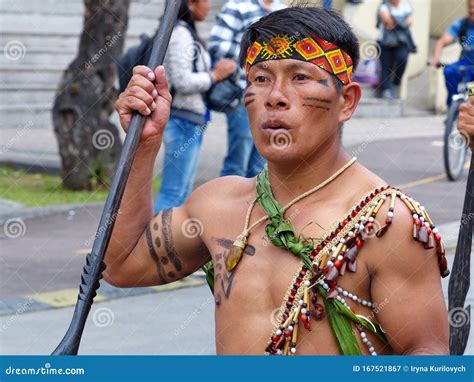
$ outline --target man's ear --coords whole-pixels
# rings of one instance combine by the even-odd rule
[[[339,123],[343,123],[348,121],[352,116],[357,107],[361,97],[361,88],[359,84],[355,82],[351,82],[343,87],[341,94],[343,101],[341,109],[341,113],[339,119]]]

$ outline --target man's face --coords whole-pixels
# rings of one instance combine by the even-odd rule
[[[307,160],[314,155],[322,155],[328,147],[328,143],[339,139],[339,129],[344,98],[337,90],[331,75],[313,64],[291,59],[265,61],[254,65],[249,69],[248,80],[249,84],[244,96],[252,134],[257,148],[262,156],[269,162],[297,162],[303,159]]]

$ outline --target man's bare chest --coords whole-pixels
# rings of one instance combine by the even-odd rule
[[[214,264],[215,300],[218,309],[228,301],[232,300],[234,304],[247,304],[251,306],[278,309],[295,275],[301,269],[301,260],[288,251],[274,246],[269,240],[265,232],[266,221],[254,228],[249,236],[247,245],[243,253],[242,259],[234,270],[230,271],[226,268],[226,260],[235,239],[241,231],[243,223],[233,224],[234,220],[230,219],[222,224],[215,224],[213,232],[207,232],[205,240]],[[316,243],[325,239],[325,235],[329,233],[330,227],[339,221],[329,209],[324,218],[311,211],[300,212],[297,208],[289,211],[288,218],[294,222],[295,229],[298,235],[310,238]],[[363,271],[351,274],[347,276],[344,284],[353,285],[354,293],[368,295],[369,277],[364,259],[360,259],[359,266]],[[235,211],[232,216],[241,218],[241,222],[245,219],[244,211]],[[257,213],[255,219],[264,216]]]

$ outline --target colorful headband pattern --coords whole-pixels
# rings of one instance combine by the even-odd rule
[[[353,62],[350,56],[344,51],[332,43],[315,36],[298,39],[290,35],[279,35],[265,41],[261,40],[255,41],[247,51],[246,68],[247,77],[251,66],[262,61],[284,59],[295,59],[311,63],[336,76],[344,85],[351,82],[353,67]]]

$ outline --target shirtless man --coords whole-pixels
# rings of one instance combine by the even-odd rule
[[[301,259],[269,242],[265,232],[266,220],[252,229],[241,260],[231,271],[226,266],[226,259],[236,237],[242,232],[249,208],[256,197],[256,178],[248,179],[232,176],[215,179],[196,189],[184,205],[153,215],[151,182],[153,166],[161,145],[163,130],[169,115],[171,99],[163,66],[154,70],[141,66],[135,68],[129,86],[116,103],[122,126],[127,131],[134,110],[148,116],[105,259],[107,266],[104,279],[117,287],[135,287],[165,284],[186,277],[211,259],[215,270],[216,354],[340,354],[341,349],[333,334],[326,312],[321,310],[322,297],[314,293],[310,304],[300,288],[324,288],[357,313],[380,325],[389,343],[384,343],[366,329],[352,324],[357,344],[362,354],[448,354],[448,318],[440,282],[441,245],[434,226],[430,225],[428,241],[424,225],[429,219],[419,204],[414,214],[410,210],[416,203],[394,189],[385,189],[388,183],[356,162],[325,186],[294,204],[285,213],[299,237],[315,238],[315,253],[326,254],[313,274],[305,269],[300,276]],[[246,106],[256,147],[268,163],[268,177],[275,200],[282,206],[329,178],[351,160],[341,143],[341,125],[350,119],[361,97],[360,85],[349,80],[351,72],[358,62],[358,43],[350,28],[333,12],[315,8],[291,8],[272,13],[254,24],[243,39],[242,56],[248,72]],[[312,57],[316,50],[327,53],[335,49],[344,54],[343,68],[337,72],[319,61],[309,62],[298,50]],[[343,231],[347,224],[351,231],[339,247],[339,234],[329,235],[337,222]],[[250,214],[250,224],[267,215],[260,203],[256,203]],[[385,234],[360,236],[364,225],[376,227]],[[284,37],[266,44],[261,35],[269,31]],[[365,214],[372,202],[381,204],[376,215]],[[297,292],[297,298],[288,300],[292,285]],[[344,273],[341,268],[350,269],[336,283],[333,276]],[[311,315],[311,331],[302,328]],[[298,340],[293,341],[293,334],[299,322]],[[199,228],[196,234],[190,234],[189,225]],[[295,46],[309,36],[315,36],[308,48],[308,39]],[[358,248],[357,269],[352,261]]]

